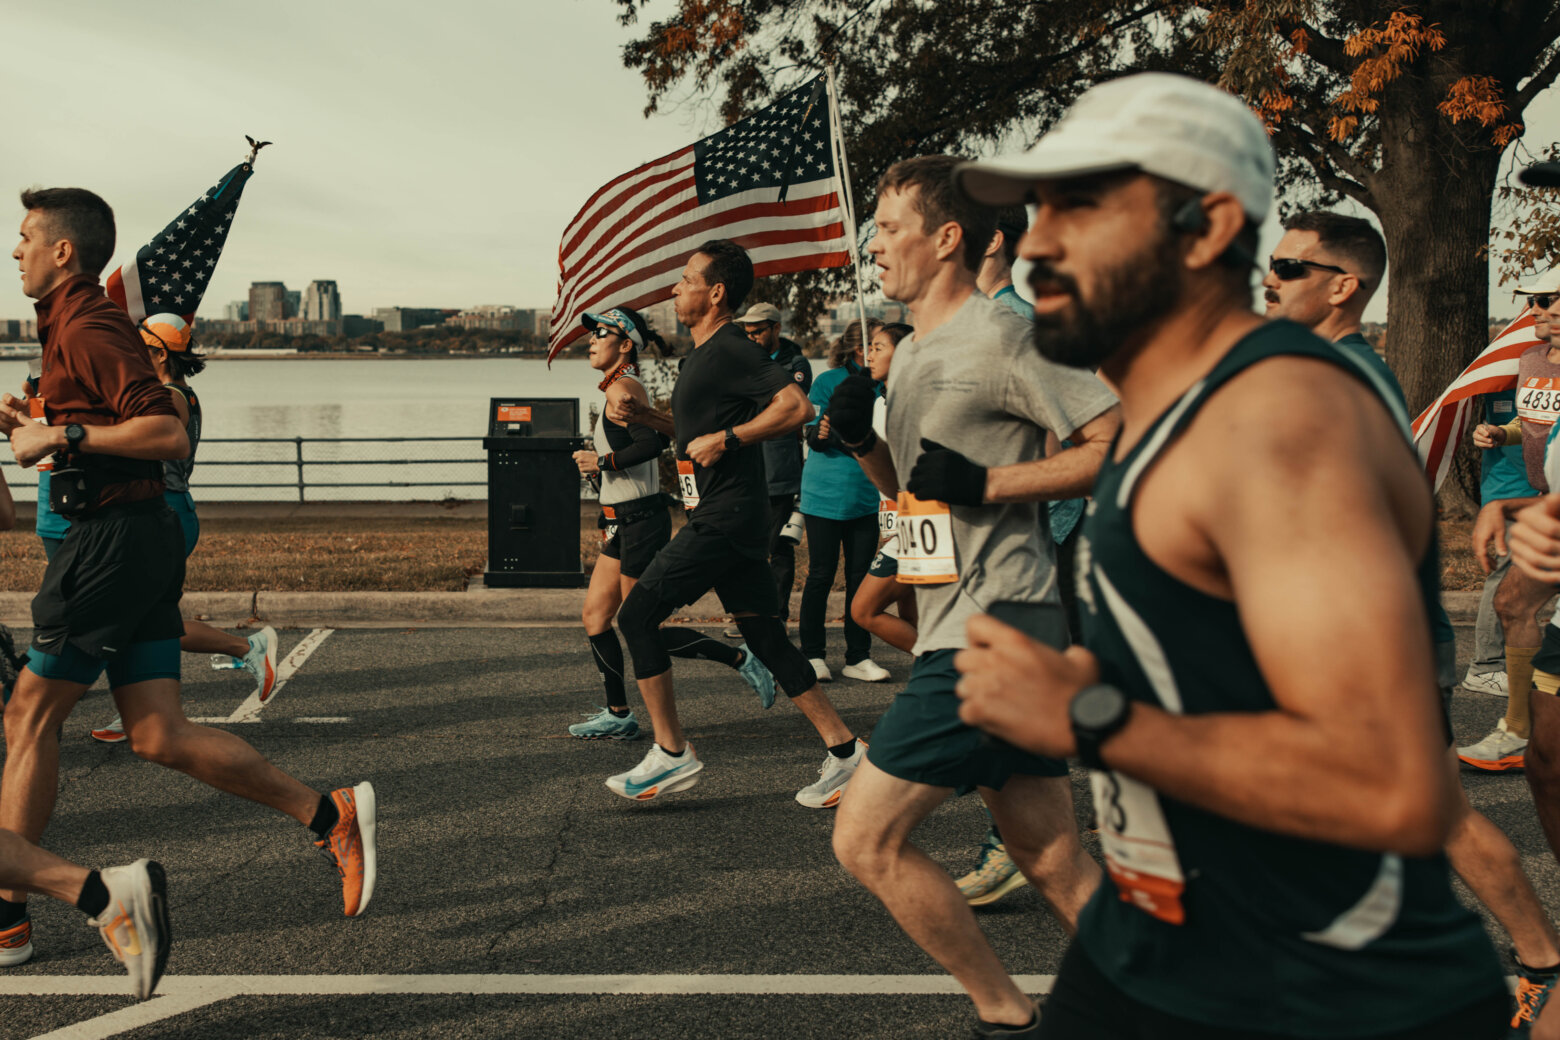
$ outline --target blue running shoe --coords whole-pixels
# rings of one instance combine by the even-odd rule
[[[624,717],[617,717],[607,708],[603,707],[597,712],[586,716],[587,722],[571,725],[568,730],[572,736],[584,739],[636,740],[639,736],[639,726],[632,710]]]
[[[1560,978],[1560,972],[1553,970],[1536,970],[1523,965],[1512,949],[1511,958],[1517,968],[1515,996],[1515,1014],[1510,1024],[1509,1038],[1529,1037],[1532,1026],[1551,997]]]
[[[611,777],[606,781],[606,786],[615,793],[632,800],[647,801],[660,796],[689,788],[698,782],[698,773],[704,768],[691,745],[686,745],[682,755],[673,757],[657,744],[653,744],[644,759],[631,771]]]
[[[752,653],[747,644],[743,643],[738,647],[745,657],[738,669],[739,673],[744,679],[757,693],[763,708],[768,710],[776,701],[776,687],[774,677],[768,668]]]

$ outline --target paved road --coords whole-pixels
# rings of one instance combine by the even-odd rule
[[[813,778],[824,752],[800,716],[783,701],[766,714],[733,674],[711,664],[678,662],[679,690],[691,739],[709,764],[697,789],[643,806],[609,794],[601,780],[634,764],[647,744],[581,743],[559,735],[597,701],[595,676],[577,629],[339,630],[324,640],[254,724],[233,726],[284,769],[320,788],[371,779],[379,792],[381,880],[367,916],[344,919],[335,873],[294,823],[86,738],[111,710],[105,695],[91,694],[66,727],[60,804],[47,844],[93,865],[153,856],[169,867],[176,941],[165,997],[133,1007],[95,935],[73,909],[35,902],[37,958],[0,978],[1,1040],[68,1028],[71,1037],[501,1037],[939,1038],[968,1035],[970,1011],[962,997],[936,993],[868,992],[870,979],[831,983],[848,992],[758,995],[527,993],[525,976],[587,975],[764,976],[920,976],[910,988],[936,990],[946,981],[831,858],[831,813],[800,808],[791,794]],[[1065,938],[1028,889],[982,914],[989,936],[1014,974],[1054,973]],[[1543,845],[1520,777],[1469,778],[1474,801],[1514,837],[1549,907],[1560,907],[1560,874]],[[930,854],[962,872],[986,824],[976,800],[961,799],[932,816],[920,835]],[[894,681],[878,686],[838,681],[829,689],[846,720],[865,734],[908,670],[908,658],[884,650]],[[240,673],[217,673],[186,657],[190,714],[226,717],[248,693]],[[1460,737],[1482,736],[1502,710],[1496,698],[1460,695],[1455,718]],[[98,976],[110,994],[81,995],[81,976]],[[284,653],[309,633],[283,632]],[[268,982],[281,995],[242,995]],[[190,1008],[157,1021],[139,1017]],[[772,985],[749,977],[738,989]]]

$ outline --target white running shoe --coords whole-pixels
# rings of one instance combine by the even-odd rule
[[[1464,763],[1475,769],[1486,772],[1501,772],[1524,768],[1527,739],[1511,734],[1503,717],[1492,732],[1476,744],[1457,748],[1457,756]]]
[[[819,780],[796,793],[796,799],[800,804],[812,808],[831,808],[836,806],[856,768],[864,761],[867,748],[866,742],[857,738],[852,756],[842,759],[826,751],[825,759],[819,770]]]
[[[267,702],[274,691],[277,675],[276,661],[277,655],[277,633],[273,627],[267,626],[258,633],[247,638],[251,650],[242,658],[243,666],[256,680],[256,691],[262,704]]]
[[[666,752],[659,744],[652,744],[650,750],[637,766],[628,772],[610,777],[605,785],[615,793],[630,800],[649,801],[659,796],[687,789],[696,784],[703,764],[690,744],[686,745],[683,755],[675,757]]]
[[[867,658],[855,664],[847,664],[842,670],[842,676],[864,682],[880,682],[890,678],[890,673],[871,659]]]
[[[825,660],[820,658],[809,659],[809,663],[813,668],[816,678],[818,682],[831,682],[833,678],[832,674]]]
[[[109,894],[109,904],[102,914],[90,920],[116,959],[124,965],[130,977],[134,994],[143,1001],[151,996],[166,968],[171,943],[165,874],[161,864],[143,859],[126,866],[103,868],[100,873]]]
[[[127,738],[121,717],[117,713],[112,722],[106,726],[90,730],[90,736],[97,741],[111,744],[125,742]]]
[[[1500,697],[1509,697],[1509,690],[1507,672],[1494,672],[1474,673],[1471,669],[1466,673],[1461,685],[1467,692],[1480,693]]]

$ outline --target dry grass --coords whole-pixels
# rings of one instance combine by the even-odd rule
[[[1485,576],[1472,550],[1471,543],[1472,521],[1443,520],[1440,524],[1442,579],[1442,588],[1449,591],[1478,591],[1482,589]]]

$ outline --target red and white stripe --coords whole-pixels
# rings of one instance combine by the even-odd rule
[[[552,313],[548,361],[584,332],[580,317],[618,305],[639,309],[670,298],[690,254],[704,241],[728,237],[748,250],[758,277],[849,264],[851,255],[839,193],[833,177],[790,185],[785,202],[778,201],[778,188],[764,188],[734,194],[700,206],[694,174],[694,148],[689,146],[619,177],[595,192],[566,228],[561,240],[559,294]]]
[[[1514,390],[1517,384],[1518,358],[1529,348],[1542,342],[1534,333],[1535,322],[1531,312],[1525,312],[1504,329],[1412,424],[1415,446],[1434,487],[1438,490],[1450,469],[1457,445],[1476,419],[1478,395]]]
[[[132,323],[138,323],[147,316],[142,294],[136,261],[133,260],[110,274],[105,284],[105,289],[108,296],[123,309],[127,311]],[[193,321],[193,314],[183,316],[187,322]]]

